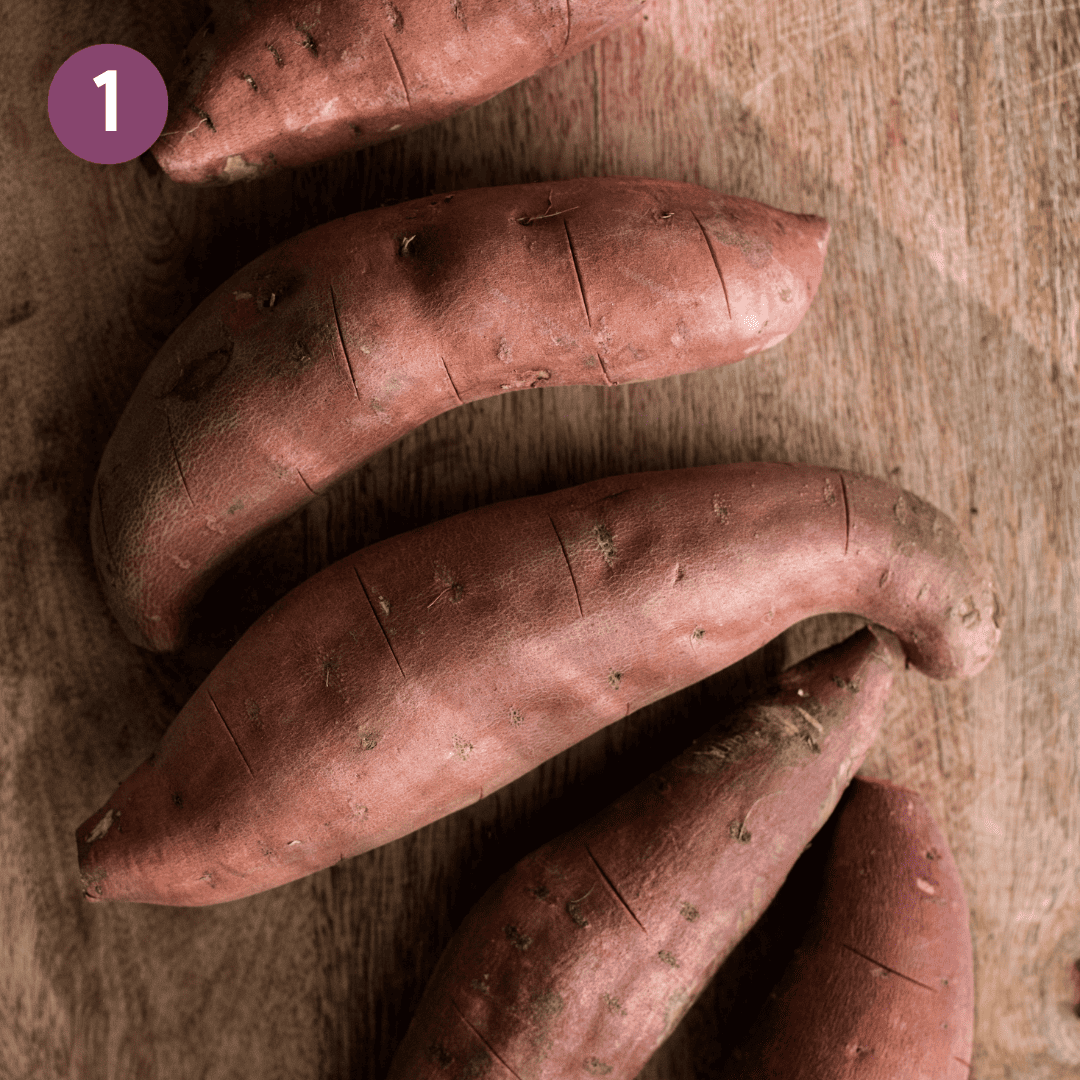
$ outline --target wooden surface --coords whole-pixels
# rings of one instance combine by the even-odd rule
[[[810,0],[741,5],[710,0],[649,0],[647,16],[576,58],[447,123],[336,163],[232,189],[182,190],[141,161],[103,168],[70,156],[50,132],[45,101],[52,74],[78,48],[112,40],[141,50],[167,72],[203,15],[201,2],[5,1],[0,117],[0,1079],[159,1080],[381,1077],[429,972],[457,921],[493,879],[525,852],[610,800],[773,671],[848,633],[853,620],[834,617],[800,625],[736,668],[605,731],[495,795],[415,835],[268,894],[206,910],[82,904],[72,830],[147,753],[227,644],[283,591],[358,546],[469,507],[628,471],[750,459],[805,461],[866,471],[900,482],[966,524],[997,567],[1009,616],[999,657],[971,684],[932,685],[914,672],[902,677],[881,739],[863,770],[920,790],[949,836],[970,900],[978,982],[974,1078],[1074,1078],[1080,1069],[1080,802],[1078,661],[1080,30],[1077,2]],[[88,500],[98,459],[121,409],[149,359],[193,305],[249,258],[307,226],[381,202],[469,186],[620,172],[689,180],[832,221],[825,280],[804,325],[776,350],[723,370],[626,387],[539,389],[469,405],[434,421],[380,455],[256,545],[204,602],[193,643],[179,656],[151,657],[126,642],[105,609],[88,550]],[[815,885],[808,862],[644,1073],[647,1080],[708,1078],[792,947]]]

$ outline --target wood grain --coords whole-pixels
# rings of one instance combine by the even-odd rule
[[[170,184],[146,162],[96,167],[67,153],[49,130],[45,101],[53,73],[74,50],[108,40],[138,48],[167,72],[204,14],[200,1],[171,6],[84,0],[3,1],[6,53],[0,77],[0,897],[0,1077],[78,1080],[380,1079],[426,979],[457,921],[492,880],[522,854],[615,797],[766,676],[853,628],[844,617],[803,623],[734,669],[630,717],[471,808],[398,842],[281,889],[215,909],[82,905],[72,830],[144,756],[216,659],[259,612],[304,577],[359,546],[466,508],[628,471],[750,459],[803,461],[867,471],[902,483],[966,524],[997,567],[1009,616],[999,658],[972,683],[935,685],[905,674],[864,771],[917,788],[945,828],[968,892],[977,960],[976,1077],[1062,1080],[1080,1069],[1075,963],[1080,959],[1080,454],[1080,7],[1074,3],[777,0],[769,6],[651,0],[640,19],[592,49],[455,119],[348,159],[234,188],[189,190]],[[176,657],[153,657],[130,646],[113,624],[96,583],[87,536],[88,496],[103,447],[143,368],[183,316],[220,281],[275,241],[349,211],[459,187],[617,173],[683,179],[831,220],[833,231],[822,289],[803,326],[777,349],[730,368],[632,386],[541,389],[475,403],[438,418],[386,451],[254,546],[203,602],[193,643]],[[709,1078],[794,944],[816,880],[810,857],[641,1079]]]

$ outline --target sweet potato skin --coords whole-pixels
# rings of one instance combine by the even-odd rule
[[[87,897],[188,905],[216,903],[269,889],[395,839],[490,793],[607,724],[733,663],[803,618],[836,610],[855,613],[896,632],[910,661],[934,678],[972,676],[989,661],[999,638],[1000,609],[990,570],[948,518],[907,492],[871,478],[806,465],[742,464],[613,477],[562,491],[483,507],[367,547],[307,580],[259,618],[215,668],[166,732],[160,747],[77,832]]]
[[[968,909],[962,882],[945,837],[918,793],[880,779],[856,778],[841,809],[827,864],[824,889],[807,936],[742,1045],[730,1056],[721,1080],[965,1080],[969,1076],[974,1029],[974,973]]]
[[[388,1080],[446,1080],[488,1065],[491,1080],[552,1080],[583,1075],[632,1080],[692,1004],[725,957],[770,903],[802,850],[824,823],[877,735],[894,672],[905,664],[899,642],[886,631],[868,629],[784,672],[775,691],[758,696],[598,816],[533,852],[502,877],[471,910],[442,955],[391,1067]]]
[[[294,0],[221,0],[187,48],[169,87],[170,115],[152,153],[172,180],[202,185],[261,177],[280,168],[300,166],[360,149],[472,107],[533,73],[574,55],[635,15],[645,0],[323,0],[315,5]]]
[[[360,213],[309,231],[271,250],[225,282],[181,324],[146,371],[104,452],[91,502],[91,533],[96,567],[112,611],[133,642],[156,651],[178,648],[194,604],[235,551],[258,531],[300,509],[314,494],[428,419],[465,402],[528,387],[639,381],[730,363],[776,344],[799,324],[821,280],[828,224],[681,183],[625,178],[594,179],[469,190]]]

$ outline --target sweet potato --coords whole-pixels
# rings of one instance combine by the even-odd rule
[[[721,1076],[727,1080],[964,1080],[970,1069],[974,1019],[974,974],[968,909],[961,880],[946,840],[918,793],[882,780],[856,778],[841,808],[827,863],[825,886],[806,938],[744,1041],[731,1055]]]
[[[467,401],[526,387],[637,381],[729,363],[779,343],[802,319],[821,278],[829,226],[820,218],[796,216],[689,184],[607,178],[465,191],[357,214],[312,230],[274,249],[225,282],[180,326],[147,370],[103,455],[92,501],[91,528],[96,562],[111,608],[133,642],[167,651],[179,646],[191,607],[231,554],[255,532],[295,511],[339,477],[426,420]]]
[[[488,794],[593,732],[748,655],[800,619],[825,612],[853,612],[895,632],[911,662],[933,678],[965,677],[983,668],[997,645],[1000,610],[989,569],[948,518],[910,493],[871,478],[805,465],[741,464],[619,476],[552,493],[482,507],[366,547],[309,578],[261,616],[224,657],[167,730],[159,748],[77,832],[87,897],[189,905],[216,903],[269,889],[411,832]]]
[[[318,5],[297,0],[221,0],[188,47],[169,86],[170,113],[153,153],[172,180],[195,183],[223,183],[262,176],[284,166],[300,166],[362,148],[472,107],[541,69],[574,55],[638,13],[644,0],[323,0]]]
[[[536,850],[503,876],[475,905],[446,947],[390,1069],[389,1080],[448,1080],[481,1075],[490,1080],[554,1080],[583,1076],[632,1080],[682,1017],[721,963],[774,897],[801,852],[829,816],[879,731],[895,667],[903,667],[904,655],[891,633],[868,629],[786,671],[776,691],[758,696],[592,820]]]

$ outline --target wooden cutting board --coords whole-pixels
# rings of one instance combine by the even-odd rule
[[[0,1077],[78,1080],[381,1079],[427,977],[457,921],[494,878],[525,852],[615,797],[771,673],[853,629],[854,620],[828,617],[798,626],[734,669],[627,719],[474,806],[405,839],[268,894],[210,909],[83,905],[72,830],[145,755],[227,645],[272,601],[319,568],[360,546],[469,507],[635,470],[754,459],[804,461],[871,472],[911,488],[965,524],[996,565],[1009,615],[999,657],[972,683],[931,684],[914,672],[901,678],[882,738],[863,770],[917,788],[944,825],[969,893],[976,961],[977,1020],[973,1078],[1065,1079],[1080,1070],[1080,617],[1080,339],[1080,8],[1074,3],[779,0],[770,5],[651,0],[637,21],[581,55],[450,121],[348,159],[234,188],[183,190],[142,161],[97,167],[68,154],[49,129],[45,96],[59,64],[81,47],[113,41],[144,51],[166,74],[204,15],[202,2],[3,1],[4,61],[0,71],[0,982]],[[832,221],[825,280],[803,326],[777,349],[733,367],[642,385],[540,389],[471,404],[426,424],[258,542],[203,603],[192,644],[176,657],[152,657],[129,644],[112,621],[96,582],[87,532],[89,494],[102,449],[142,370],[188,311],[240,265],[300,229],[382,202],[464,187],[602,174],[636,174],[691,181]],[[707,1079],[783,965],[813,898],[812,864],[807,864],[644,1073],[648,1080]]]

